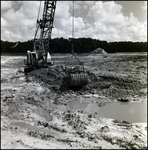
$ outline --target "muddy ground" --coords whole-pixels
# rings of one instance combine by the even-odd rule
[[[147,123],[134,123],[119,119],[117,120],[110,118],[96,118],[96,113],[84,113],[83,110],[71,111],[72,110],[63,111],[57,108],[67,105],[69,101],[84,103],[95,103],[100,106],[104,106],[105,102],[125,101],[132,102],[147,102],[147,54],[140,53],[128,54],[117,53],[119,54],[111,54],[105,55],[95,54],[84,54],[77,57],[84,62],[86,73],[88,74],[89,80],[87,85],[81,89],[74,91],[70,89],[62,87],[62,78],[60,74],[62,66],[65,64],[65,60],[70,56],[67,54],[53,54],[52,56],[55,68],[59,68],[57,70],[50,68],[43,68],[35,70],[30,73],[24,73],[24,68],[23,59],[27,58],[24,56],[1,56],[1,148],[6,148],[17,149],[21,148],[34,149],[52,148],[63,149],[67,148],[69,149],[80,148],[84,149],[88,148],[101,149],[106,149],[110,148],[115,149],[138,149],[147,149]]]

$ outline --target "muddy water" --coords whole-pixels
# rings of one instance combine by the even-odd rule
[[[147,122],[147,104],[146,102],[140,103],[124,103],[118,102],[106,103],[105,106],[101,107],[97,106],[99,105],[95,103],[90,104],[88,103],[70,102],[66,105],[68,106],[57,106],[59,110],[66,111],[70,110],[73,111],[83,110],[84,113],[88,113],[90,112],[94,113],[97,112],[96,117],[99,118],[109,118],[123,120],[133,123],[140,122]]]
[[[52,119],[53,119],[51,115],[49,115],[48,111],[43,109],[44,108],[36,107],[36,109],[34,109],[34,112],[38,114],[40,116],[44,118],[48,121],[52,121]]]

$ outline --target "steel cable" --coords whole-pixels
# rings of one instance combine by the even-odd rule
[[[72,38],[74,38],[74,0],[73,1],[73,13],[72,26]]]
[[[39,18],[40,11],[41,5],[41,0],[40,2],[38,14],[37,21]]]
[[[34,40],[36,37],[39,26],[37,22],[36,24],[36,28]],[[41,0],[40,3],[38,13],[37,20],[39,20],[39,16],[41,7]]]

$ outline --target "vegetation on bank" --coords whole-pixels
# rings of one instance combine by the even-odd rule
[[[57,38],[55,38],[50,40],[49,51],[51,53],[67,53],[71,52],[71,46],[73,41],[74,48],[74,52],[77,53],[88,53],[100,47],[100,48],[104,49],[107,53],[124,52],[147,52],[147,42],[135,42],[127,41],[117,42],[113,42],[101,41],[97,39],[85,38],[79,38],[71,40],[72,39]],[[17,46],[13,48],[13,47],[16,43],[17,42],[13,42],[3,41],[1,39],[1,53],[27,53],[27,50],[33,50],[33,40],[29,40],[25,42],[18,42],[18,44]]]

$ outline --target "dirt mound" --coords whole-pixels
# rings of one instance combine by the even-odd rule
[[[90,54],[102,54],[106,56],[107,56],[107,52],[103,49],[101,48],[97,48],[97,49],[90,52]]]

